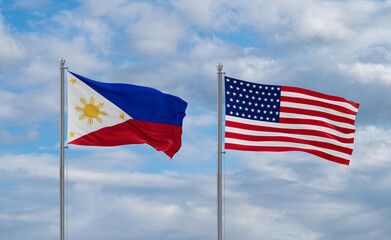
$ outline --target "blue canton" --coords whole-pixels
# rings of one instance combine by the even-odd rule
[[[241,117],[241,118],[271,122],[279,122],[280,106],[281,86],[260,84],[249,82],[228,77],[225,77],[225,93],[226,115],[230,116]]]

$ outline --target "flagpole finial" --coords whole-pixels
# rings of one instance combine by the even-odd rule
[[[60,58],[59,61],[60,65],[62,65],[62,67],[65,63],[65,59],[64,58]]]
[[[222,71],[223,65],[224,64],[218,63],[217,65],[217,69],[220,73]]]

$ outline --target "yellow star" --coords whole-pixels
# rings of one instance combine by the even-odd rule
[[[75,137],[75,133],[72,131],[69,133],[70,137]]]
[[[70,78],[72,79],[68,82],[72,82],[70,83],[75,84],[76,83],[76,79]]]
[[[125,117],[124,113],[123,113],[119,115],[121,116],[119,118],[123,119],[124,121]]]

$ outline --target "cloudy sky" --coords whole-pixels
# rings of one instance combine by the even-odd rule
[[[59,144],[59,58],[64,57],[69,70],[98,81],[129,83],[152,87],[180,97],[188,102],[187,115],[184,120],[182,148],[173,159],[147,145],[132,145],[109,148],[71,146],[66,153],[67,165],[68,237],[73,240],[153,240],[204,240],[217,238],[216,199],[217,116],[216,111],[216,64],[221,61],[228,76],[255,82],[301,87],[345,98],[360,103],[353,156],[350,166],[341,165],[304,153],[268,153],[227,151],[225,157],[225,239],[270,240],[388,239],[391,234],[391,42],[391,1],[289,0],[268,1],[264,0],[169,0],[165,1],[83,0],[56,1],[44,0],[0,0],[0,239],[15,240],[43,240],[59,238],[59,192],[58,188]]]

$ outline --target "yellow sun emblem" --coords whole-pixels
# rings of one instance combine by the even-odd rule
[[[80,112],[84,113],[79,116],[79,120],[84,120],[87,116],[88,120],[88,124],[91,125],[93,124],[93,120],[94,118],[96,119],[98,123],[102,123],[104,121],[98,116],[100,115],[104,116],[109,115],[104,111],[100,111],[100,109],[104,107],[104,103],[100,103],[96,105],[93,103],[95,103],[95,99],[91,96],[89,99],[89,104],[84,98],[80,98],[80,102],[82,103],[84,107],[77,106],[75,109]]]

